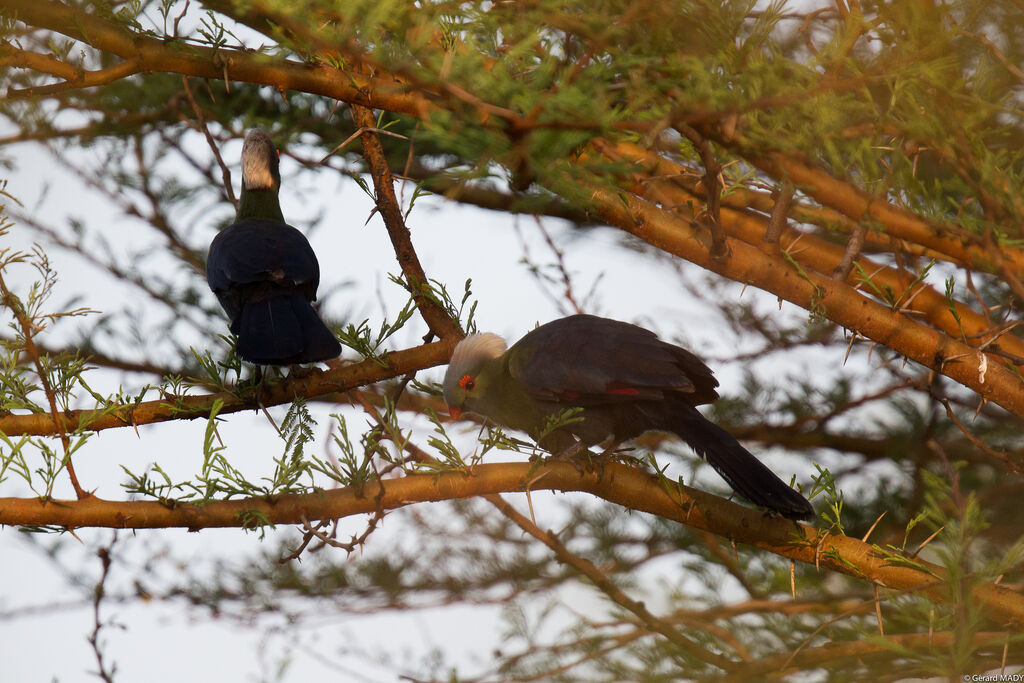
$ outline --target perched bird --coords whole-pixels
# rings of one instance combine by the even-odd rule
[[[504,339],[491,333],[470,335],[456,346],[444,379],[444,398],[454,418],[466,410],[491,419],[501,425],[526,432],[546,450],[558,454],[581,445],[585,447],[610,442],[613,446],[651,430],[674,432],[709,462],[737,493],[756,504],[794,520],[813,516],[811,504],[745,449],[732,435],[708,420],[694,407],[717,400],[717,383],[711,371],[697,356],[679,347],[659,340],[654,333],[632,324],[589,315],[576,315],[546,323],[526,335],[506,351]],[[552,418],[574,407],[581,410],[562,425],[544,433]]]
[[[210,245],[206,268],[207,281],[230,319],[229,329],[238,337],[236,352],[246,361],[263,365],[285,365],[320,361],[337,357],[341,350],[339,343],[312,306],[319,283],[319,263],[307,239],[300,231],[284,222],[278,198],[280,183],[278,151],[268,135],[258,128],[246,134],[242,152],[242,188],[236,221],[217,235]]]

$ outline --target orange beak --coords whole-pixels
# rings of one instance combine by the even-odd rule
[[[462,407],[453,406],[449,406],[449,413],[452,419],[456,419],[460,418],[463,411]]]

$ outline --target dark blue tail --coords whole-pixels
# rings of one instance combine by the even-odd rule
[[[790,519],[806,519],[814,516],[814,511],[810,503],[800,494],[785,483],[746,449],[728,432],[706,419],[695,407],[680,401],[673,406],[671,430],[676,433],[712,466],[738,494],[755,504],[774,511]]]
[[[283,365],[321,361],[337,357],[341,351],[340,344],[320,318],[308,300],[301,293],[286,293],[281,295],[242,304],[238,322],[236,352],[245,360],[256,364],[273,365]]]

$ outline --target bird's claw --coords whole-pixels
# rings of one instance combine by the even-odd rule
[[[567,462],[573,464],[576,469],[581,476],[586,473],[586,465],[582,456],[585,452],[588,455],[587,460],[589,462],[591,454],[586,444],[578,440],[576,443],[556,453],[553,453],[548,460],[553,461]]]
[[[299,365],[290,365],[289,370],[288,379],[292,380],[297,379],[304,379],[320,373],[319,369],[314,366],[307,367]]]
[[[616,461],[618,442],[598,453],[589,450],[589,446],[580,440],[571,446],[551,456],[552,460],[568,462],[573,464],[581,476],[590,471],[596,471],[599,478],[603,478],[606,463]]]

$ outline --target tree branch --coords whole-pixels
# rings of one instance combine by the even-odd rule
[[[273,501],[251,498],[208,502],[201,505],[182,503],[167,505],[156,502],[120,502],[91,498],[80,500],[53,500],[0,498],[0,524],[27,525],[89,526],[133,529],[183,527],[192,530],[214,527],[240,527],[255,514],[269,524],[301,524],[303,520],[334,519],[412,504],[526,490],[579,491],[594,495],[627,508],[657,515],[807,564],[875,582],[891,589],[916,591],[933,601],[944,602],[951,599],[943,584],[947,575],[942,567],[917,559],[895,562],[893,557],[855,538],[838,536],[747,508],[705,492],[673,484],[639,469],[615,463],[606,464],[602,477],[593,472],[580,473],[572,463],[482,463],[464,471],[435,472],[369,483],[363,486],[273,497]],[[1024,596],[999,584],[980,584],[973,587],[973,598],[999,622],[1024,625]]]
[[[911,282],[906,273],[861,256],[857,261],[868,275],[868,293],[874,287],[901,295],[896,308],[903,308],[912,303],[914,312],[935,328],[958,339],[962,331],[969,339],[979,338],[993,332],[990,320],[962,302],[953,301],[959,321],[951,314],[945,295],[922,281],[912,293],[906,291]],[[686,182],[686,169],[634,145],[622,144],[614,146],[599,144],[601,152],[613,159],[624,158],[643,163],[645,173],[638,175],[633,191],[666,207],[685,206],[691,202],[683,193],[699,198],[697,189]],[[784,227],[782,234],[791,245],[799,241],[799,249],[790,251],[788,256],[805,268],[812,269],[823,275],[831,274],[846,256],[846,251],[840,246],[811,234]],[[727,207],[721,207],[722,225],[729,234],[764,251],[764,241],[773,229],[770,221],[751,213]],[[1017,356],[1024,357],[1024,340],[1014,335],[1005,335],[999,339],[1002,348]],[[769,258],[780,256],[770,248],[766,253]],[[693,212],[687,212],[682,220],[695,219]],[[891,307],[894,302],[883,302]]]
[[[817,273],[798,270],[781,258],[773,257],[741,240],[728,239],[729,259],[714,259],[700,231],[693,223],[670,214],[634,195],[626,196],[593,186],[592,199],[601,218],[661,249],[736,281],[751,284],[809,310],[817,311],[843,326],[893,349],[910,359],[944,374],[976,392],[986,400],[993,401],[1019,417],[1024,418],[1024,383],[1014,370],[1006,367],[994,355],[987,364],[987,373],[978,373],[983,352],[922,324],[888,306],[874,302],[850,286]]]
[[[532,536],[546,545],[553,551],[560,562],[569,566],[587,578],[613,601],[636,616],[646,629],[654,633],[659,633],[683,651],[699,660],[729,671],[736,667],[733,661],[706,649],[687,637],[677,628],[650,612],[643,602],[635,600],[629,596],[592,562],[569,551],[553,532],[543,530],[515,509],[496,493],[485,497],[505,515]]]
[[[31,359],[35,367],[37,376],[46,398],[50,412],[46,417],[55,423],[58,415],[56,396],[49,374],[43,364],[38,348],[33,338],[42,328],[30,315],[20,300],[8,288],[2,275],[0,275],[0,304],[12,312],[24,340],[24,349]],[[61,441],[64,454],[63,468],[67,471],[76,496],[80,499],[90,496],[80,485],[71,457],[71,444],[66,427],[55,430]]]
[[[296,90],[416,116],[424,116],[432,107],[423,95],[408,92],[407,88],[394,80],[382,80],[324,66],[317,66],[271,57],[254,52],[192,45],[179,40],[163,40],[135,33],[118,24],[68,5],[50,0],[6,0],[5,9],[30,26],[52,30],[127,60],[133,60],[140,72],[165,72],[218,80],[226,76],[234,80],[274,86],[282,90]]]
[[[421,315],[432,332],[441,339],[461,339],[464,335],[459,326],[435,300],[429,296],[430,286],[411,241],[411,234],[405,223],[404,216],[394,190],[394,181],[382,146],[375,130],[376,122],[371,111],[354,103],[351,108],[354,123],[360,132],[365,157],[374,182],[376,206],[382,216],[409,290]]]
[[[835,209],[854,221],[875,221],[884,226],[886,233],[894,237],[922,245],[983,271],[992,272],[989,255],[980,243],[978,236],[951,224],[934,224],[877,198],[804,162],[776,153],[763,155],[747,151],[743,156],[751,163],[776,178],[788,178],[803,192],[825,205]],[[1002,245],[1001,251],[1015,273],[1024,274],[1024,251]]]
[[[779,255],[780,251],[780,238],[787,225],[787,217],[793,201],[795,188],[791,182],[784,180],[779,188],[775,189],[771,194],[771,198],[774,202],[772,206],[769,220],[761,242],[761,248],[770,254]]]
[[[868,640],[832,642],[819,647],[802,650],[796,653],[784,653],[766,656],[755,662],[738,667],[724,680],[735,681],[748,681],[769,674],[795,673],[827,663],[847,659],[857,659],[875,655],[905,656],[907,650],[931,651],[963,646],[961,634],[946,632],[942,633],[911,633],[894,635]],[[969,643],[978,648],[998,648],[1000,651],[1013,634],[1002,632],[978,632],[969,637]]]
[[[130,58],[115,66],[105,69],[93,71],[78,71],[74,78],[58,83],[20,89],[9,88],[5,96],[10,99],[20,99],[52,95],[70,90],[102,85],[136,74],[143,71],[137,59]]]
[[[0,45],[0,66],[29,69],[59,77],[71,81],[81,76],[82,70],[48,55],[19,49],[7,44]]]
[[[102,409],[65,411],[59,415],[59,424],[50,414],[10,415],[0,417],[0,431],[9,436],[28,435],[52,435],[63,432],[90,431],[184,419],[194,419],[208,416],[215,402],[222,401],[223,405],[218,415],[288,403],[298,396],[309,398],[350,389],[402,375],[412,370],[423,369],[447,363],[458,339],[449,339],[387,354],[380,359],[371,359],[298,379],[289,378],[285,381],[262,388],[259,393],[249,392],[243,395],[225,392],[195,396],[167,396],[161,399],[134,404],[114,405]]]
[[[238,200],[234,195],[230,171],[220,153],[219,146],[210,132],[201,108],[197,102],[190,88],[187,77],[183,77],[182,81],[185,94],[196,116],[198,122],[197,126],[204,135],[211,150],[222,172],[222,181],[227,197],[236,211],[238,210]]]
[[[698,153],[705,168],[702,180],[704,186],[707,211],[712,238],[711,254],[716,258],[720,258],[726,255],[725,237],[722,231],[720,211],[722,190],[721,173],[722,169],[714,155],[707,140],[696,130],[688,124],[682,123],[677,125],[678,129],[688,138]]]

